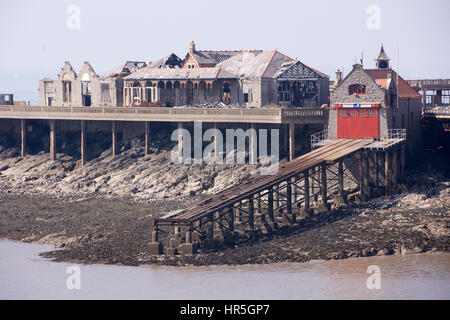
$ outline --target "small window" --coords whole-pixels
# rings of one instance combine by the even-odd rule
[[[365,85],[361,84],[353,84],[349,86],[349,95],[358,94],[356,95],[361,95],[366,93],[366,89]]]
[[[244,93],[243,95],[244,101],[245,103],[249,102],[249,98],[248,100],[249,97],[249,94],[248,93]]]

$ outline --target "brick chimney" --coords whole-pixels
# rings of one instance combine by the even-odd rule
[[[189,52],[192,53],[196,52],[195,51],[195,45],[194,41],[191,41],[189,48]]]
[[[335,85],[339,85],[342,81],[342,72],[339,68],[336,72],[336,76]]]

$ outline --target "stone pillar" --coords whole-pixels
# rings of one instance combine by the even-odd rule
[[[187,231],[186,232],[186,243],[192,243],[192,227],[189,227]]]
[[[21,158],[24,158],[26,154],[26,120],[24,119],[19,120],[21,121]]]
[[[56,158],[56,120],[50,120],[50,158],[51,160],[55,160]]]
[[[293,160],[295,157],[295,126],[294,122],[290,122],[289,125],[289,160]]]
[[[112,121],[112,155],[115,156],[117,155],[117,134],[116,121]]]
[[[150,255],[157,255],[162,254],[163,249],[162,244],[158,242],[158,238],[159,234],[158,226],[154,224],[153,226],[152,237],[152,242],[149,244],[148,249]]]
[[[145,121],[145,156],[148,156],[150,152],[150,123],[149,121]]]
[[[81,120],[81,149],[80,147],[81,153],[81,165],[84,166],[86,162],[87,158],[86,149],[86,120]]]

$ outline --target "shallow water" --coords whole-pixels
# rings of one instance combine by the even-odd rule
[[[48,246],[26,244],[7,240],[0,240],[0,299],[450,299],[450,255],[441,253],[416,255],[376,257],[327,261],[313,261],[306,263],[281,263],[265,265],[190,267],[143,266],[137,267],[97,265],[86,265],[67,263],[57,263],[41,257],[37,254],[53,249]],[[381,289],[368,289],[366,283],[369,276],[366,269],[371,265],[377,265],[380,269],[380,281]],[[70,274],[66,273],[68,266],[79,266],[81,289],[69,290],[66,283]]]

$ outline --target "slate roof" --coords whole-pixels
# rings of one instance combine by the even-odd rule
[[[126,62],[113,70],[104,74],[100,79],[103,80],[116,77],[121,77],[126,76],[135,72],[141,68],[147,66],[147,62],[137,61],[126,61]]]
[[[202,79],[206,80],[223,79],[237,79],[237,76],[221,68],[198,68],[194,69],[164,68],[155,68],[145,67],[134,73],[126,77],[125,76],[125,80],[157,80],[161,79],[168,80],[198,80]]]
[[[380,52],[378,56],[375,60],[390,60],[390,59],[385,52],[383,46],[381,46],[381,48]]]
[[[397,82],[397,73],[391,69],[363,69],[371,78],[375,80],[378,85],[386,90],[387,79],[387,75],[389,71],[391,71],[393,80],[397,88],[398,92],[398,98],[421,98],[421,95],[405,81],[402,77],[398,76],[398,85]]]
[[[195,60],[200,66],[203,65],[215,65],[230,58],[231,57],[236,55],[240,53],[242,51],[237,50],[231,51],[215,51],[203,50],[197,51],[197,50],[192,53],[189,53]]]
[[[178,56],[173,53],[170,54],[160,59],[153,62],[149,63],[149,67],[152,68],[174,67],[181,67],[181,60]]]
[[[244,51],[218,64],[217,67],[222,67],[228,71],[242,78],[251,79],[257,77],[273,77],[283,64],[289,61],[293,61],[293,59],[283,54],[276,50],[271,51]]]

